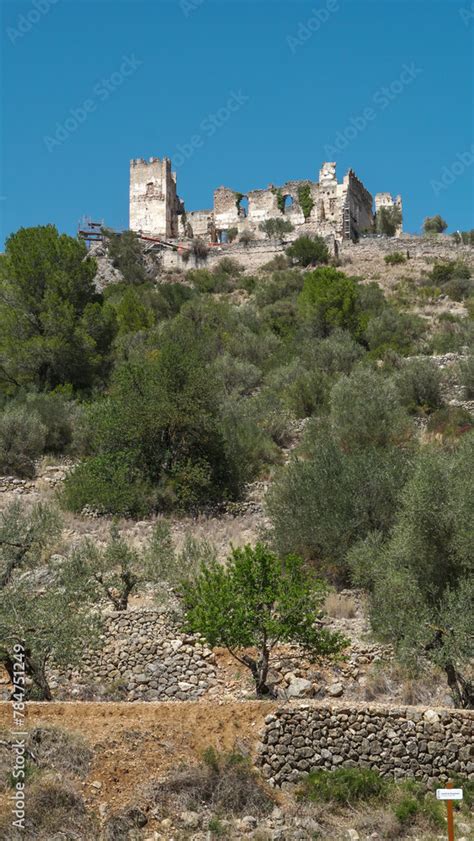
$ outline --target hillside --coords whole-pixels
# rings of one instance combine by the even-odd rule
[[[25,668],[28,735],[26,792],[36,806],[26,832],[8,838],[162,841],[224,837],[274,841],[290,839],[436,839],[444,837],[444,818],[431,793],[437,782],[455,776],[465,787],[467,799],[457,814],[460,835],[467,841],[474,829],[469,811],[474,770],[469,744],[474,698],[472,684],[472,483],[474,460],[474,248],[445,237],[368,238],[342,246],[335,257],[319,242],[321,259],[307,267],[289,260],[281,243],[220,247],[192,267],[149,252],[132,236],[101,243],[90,252],[50,227],[20,230],[8,244],[1,271],[0,553],[1,765],[4,793],[11,794],[11,681],[17,645]],[[340,800],[323,792],[344,768]],[[259,685],[255,676],[266,654],[270,663]],[[42,284],[28,285],[33,267]]]

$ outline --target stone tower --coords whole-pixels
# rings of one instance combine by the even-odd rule
[[[177,221],[178,199],[176,191],[176,175],[171,170],[171,160],[166,157],[162,159],[156,158],[131,160],[130,167],[130,229],[135,231],[154,236],[177,237]]]

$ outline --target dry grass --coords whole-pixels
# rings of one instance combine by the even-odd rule
[[[27,749],[32,759],[39,768],[51,769],[69,776],[86,777],[94,755],[92,750],[86,743],[81,735],[71,732],[67,732],[57,727],[35,727],[29,734],[27,741]]]
[[[249,758],[235,751],[228,754],[220,754],[211,748],[205,751],[203,761],[200,765],[186,768],[162,782],[152,783],[144,793],[147,800],[152,802],[163,815],[185,810],[198,811],[204,804],[218,814],[233,815],[264,815],[269,813],[274,805],[274,800],[267,791],[258,774],[252,767]]]
[[[335,593],[330,593],[325,600],[325,609],[328,615],[333,618],[354,618],[357,613],[357,606],[355,601],[352,597]]]
[[[100,837],[96,820],[88,814],[81,794],[69,783],[65,783],[52,777],[41,779],[28,787],[27,813],[24,829],[12,827],[12,817],[10,812],[0,818],[0,837],[13,841],[51,841],[55,839],[63,841],[83,841]]]

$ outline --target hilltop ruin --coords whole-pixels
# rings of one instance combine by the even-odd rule
[[[239,236],[246,230],[255,239],[265,238],[259,226],[268,219],[283,218],[291,222],[297,235],[306,234],[333,237],[336,241],[357,240],[361,234],[373,230],[376,214],[383,208],[396,207],[402,211],[402,199],[385,192],[376,194],[375,200],[350,168],[341,183],[337,181],[335,162],[324,162],[321,168],[318,181],[304,180],[290,180],[279,186],[271,185],[267,188],[252,190],[245,194],[228,187],[220,187],[214,191],[214,205],[212,209],[186,212],[184,201],[178,196],[176,174],[172,170],[171,159],[166,158],[132,159],[130,166],[130,229],[146,235],[175,239],[199,237],[211,243],[224,243],[228,241],[230,230],[236,230]],[[402,234],[401,222],[396,235]]]

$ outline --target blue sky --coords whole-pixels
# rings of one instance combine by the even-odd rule
[[[340,178],[350,165],[373,194],[381,190],[403,194],[406,230],[418,232],[424,216],[439,212],[449,221],[449,231],[474,227],[473,62],[474,4],[471,0],[318,0],[132,0],[4,0],[1,4],[2,60],[1,240],[19,227],[53,222],[60,230],[75,234],[80,216],[89,214],[120,230],[128,225],[128,178],[130,158],[169,155],[177,165],[178,190],[188,210],[211,207],[213,189],[224,184],[242,192],[291,179],[316,178],[322,160],[337,160]]]

